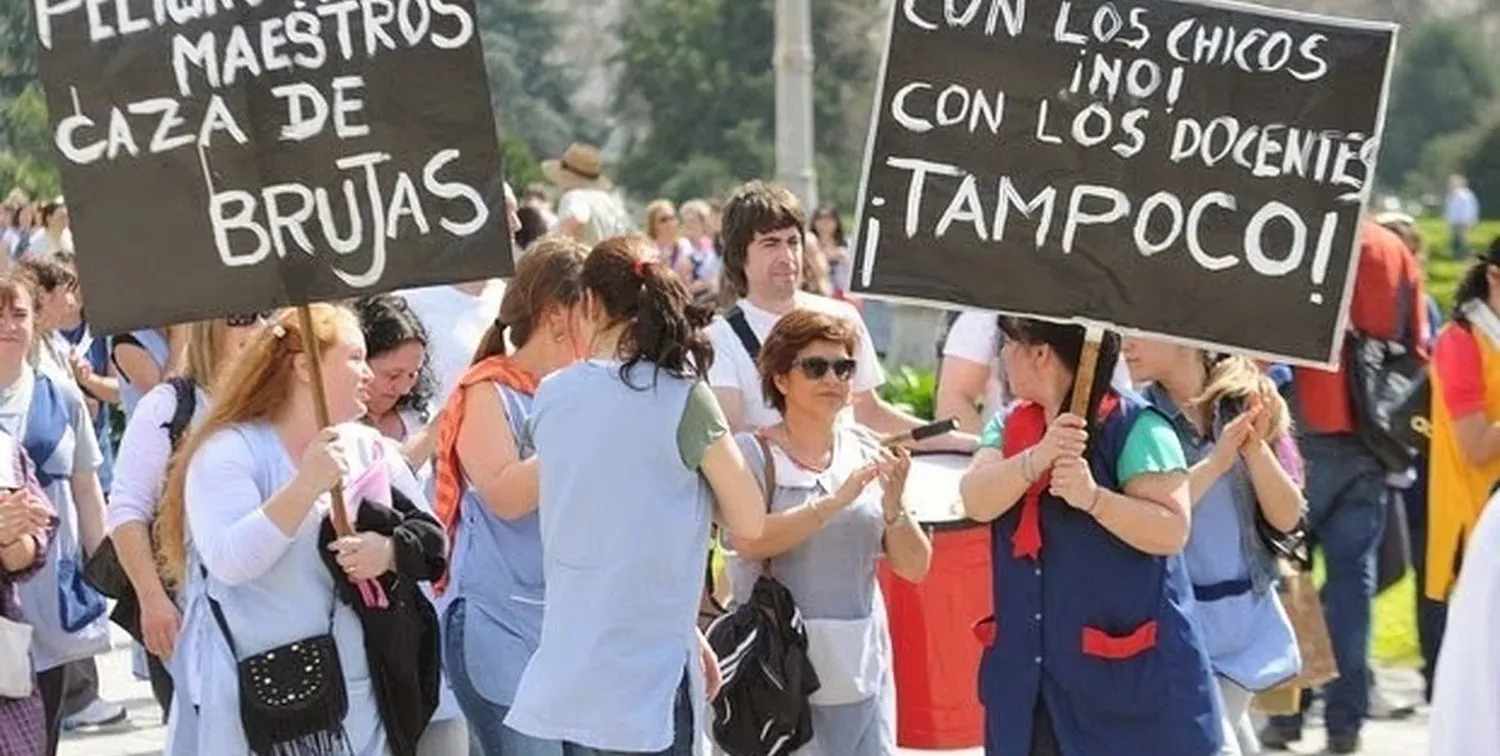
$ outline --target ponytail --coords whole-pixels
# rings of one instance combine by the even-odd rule
[[[1453,301],[1454,305],[1451,315],[1453,321],[1462,325],[1469,325],[1469,321],[1464,312],[1464,308],[1470,300],[1488,301],[1490,293],[1489,270],[1494,264],[1487,258],[1478,261],[1469,267],[1457,286]],[[1500,248],[1500,239],[1497,240],[1495,247]]]
[[[712,318],[712,310],[695,304],[686,286],[672,270],[649,259],[649,242],[640,236],[618,236],[603,241],[591,252],[583,270],[582,279],[585,288],[594,293],[611,324],[625,325],[618,347],[622,380],[636,388],[646,388],[630,384],[629,373],[638,362],[651,362],[656,370],[681,378],[703,378],[707,373],[713,361],[713,349],[704,330]]]
[[[491,357],[508,355],[508,347],[506,335],[507,327],[497,317],[485,331],[473,357],[471,364],[476,364]]]
[[[714,316],[711,309],[697,305],[675,272],[660,262],[646,262],[640,266],[641,284],[636,314],[630,330],[636,353],[630,358],[636,361],[643,359],[654,363],[658,368],[678,377],[705,378],[713,360],[713,349],[705,331]]]
[[[569,236],[549,235],[537,240],[517,265],[515,273],[506,289],[497,315],[485,332],[473,358],[474,365],[491,357],[507,355],[510,342],[519,348],[530,341],[544,313],[551,307],[573,307],[582,301],[583,293],[580,278],[589,249]]]

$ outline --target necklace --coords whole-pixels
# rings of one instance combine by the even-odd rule
[[[816,474],[820,474],[827,471],[831,465],[832,461],[832,450],[828,452],[829,461],[821,465],[810,464],[804,461],[791,451],[788,444],[777,440],[776,444],[787,458],[798,468],[806,472]]]

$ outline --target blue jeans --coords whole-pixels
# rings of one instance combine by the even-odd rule
[[[1312,545],[1320,547],[1327,566],[1327,581],[1320,593],[1340,676],[1324,690],[1326,730],[1330,736],[1358,736],[1368,712],[1370,668],[1368,660],[1372,633],[1372,606],[1376,582],[1377,555],[1387,515],[1386,472],[1355,436],[1312,436],[1301,439],[1301,448],[1307,463],[1307,494]],[[1284,732],[1297,732],[1302,728],[1302,715],[1273,717],[1272,726]]]
[[[449,608],[445,619],[444,646],[444,664],[456,699],[468,722],[472,739],[477,741],[485,756],[565,756],[564,745],[558,742],[540,740],[515,731],[504,724],[509,707],[493,703],[477,691],[470,678],[464,651],[465,602],[461,599],[453,602]]]

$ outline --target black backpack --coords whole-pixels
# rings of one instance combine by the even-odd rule
[[[1357,436],[1386,469],[1399,472],[1409,468],[1426,450],[1429,441],[1421,429],[1426,426],[1430,411],[1431,391],[1427,365],[1417,352],[1417,334],[1411,332],[1410,319],[1415,303],[1415,293],[1410,285],[1403,282],[1398,293],[1397,313],[1398,331],[1394,339],[1378,339],[1355,329],[1346,338],[1344,356]]]
[[[177,376],[168,379],[168,383],[172,386],[176,399],[176,405],[173,415],[168,422],[162,426],[168,433],[172,451],[176,451],[191,422],[196,409],[196,387],[193,381],[184,377]]]

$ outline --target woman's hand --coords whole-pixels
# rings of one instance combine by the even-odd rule
[[[1276,414],[1274,409],[1280,398],[1270,381],[1263,381],[1257,392],[1250,395],[1247,405],[1247,411],[1254,414],[1253,431],[1242,445],[1242,452],[1249,453],[1261,442],[1272,442],[1271,433]]]
[[[94,372],[91,364],[81,356],[73,354],[70,357],[71,369],[77,383],[82,386],[88,386],[94,377]]]
[[[1211,469],[1216,477],[1230,472],[1240,455],[1250,449],[1252,444],[1258,441],[1256,426],[1261,413],[1257,405],[1252,403],[1245,408],[1223,428],[1209,457]]]
[[[911,454],[904,448],[899,447],[889,450],[883,450],[878,462],[879,474],[883,489],[883,507],[888,517],[901,511],[905,487],[911,465]]]
[[[297,476],[319,494],[329,490],[347,473],[348,469],[344,448],[339,438],[337,431],[332,428],[326,428],[309,444],[302,457]]]
[[[1056,460],[1052,466],[1050,482],[1050,492],[1063,500],[1073,507],[1091,514],[1096,506],[1100,490],[1093,478],[1087,462],[1080,456],[1066,456]]]
[[[1038,477],[1060,459],[1070,457],[1081,457],[1085,452],[1088,436],[1084,419],[1071,413],[1064,413],[1055,418],[1047,430],[1042,440],[1034,447],[1031,469],[1031,475]]]
[[[142,601],[140,608],[140,619],[144,645],[153,655],[162,660],[170,660],[181,626],[181,616],[177,607],[165,593],[158,591],[155,595]]]
[[[867,464],[857,470],[846,479],[835,494],[836,503],[842,508],[848,507],[863,494],[865,490],[881,473],[881,462],[878,460]]]
[[[722,687],[723,682],[716,654],[700,629],[698,634],[700,649],[700,658],[704,673],[706,694],[710,701],[717,697]]]
[[[9,546],[25,537],[35,537],[44,533],[54,515],[53,511],[47,503],[27,491],[16,491],[0,499],[0,546]]]
[[[362,532],[354,535],[338,539],[329,544],[329,550],[335,553],[337,562],[351,581],[374,579],[394,569],[395,563],[393,543],[389,537],[372,532]]]

